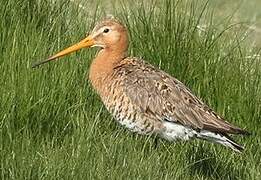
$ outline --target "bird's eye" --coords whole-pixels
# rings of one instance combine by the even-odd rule
[[[106,27],[103,31],[104,33],[108,33],[109,31],[108,27],[107,29]]]

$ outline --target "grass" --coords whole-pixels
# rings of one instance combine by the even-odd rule
[[[254,55],[258,53],[244,45],[245,34],[240,25],[227,25],[220,29],[215,24],[213,19],[215,15],[206,3],[202,1],[190,2],[165,0],[160,4],[155,1],[147,1],[143,3],[131,3],[126,1],[118,5],[112,12],[129,27],[131,41],[129,54],[143,57],[151,63],[168,72],[182,81],[215,110],[231,122],[247,129],[252,132],[252,136],[235,139],[247,148],[241,156],[221,146],[199,141],[183,142],[174,144],[158,139],[157,145],[154,137],[146,137],[133,134],[116,124],[104,107],[86,79],[91,60],[95,55],[96,50],[84,50],[66,57],[59,61],[48,64],[36,70],[31,68],[31,63],[46,57],[83,38],[87,31],[91,30],[95,21],[104,15],[104,11],[97,6],[92,6],[92,1],[83,1],[89,11],[78,6],[78,2],[42,0],[2,0],[0,8],[1,19],[0,24],[0,95],[0,179],[261,179],[261,131],[259,127],[261,112],[261,61]],[[198,30],[203,20],[207,26],[202,30]]]

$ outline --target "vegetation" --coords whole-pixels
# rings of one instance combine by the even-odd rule
[[[237,154],[222,146],[196,140],[191,142],[170,143],[155,137],[146,137],[133,134],[116,124],[110,115],[105,109],[96,94],[91,88],[86,78],[91,60],[95,55],[96,49],[82,50],[59,61],[50,63],[38,69],[31,69],[31,63],[48,56],[76,42],[84,37],[87,32],[91,30],[95,22],[104,16],[104,11],[97,6],[89,6],[87,10],[77,2],[72,1],[30,0],[1,0],[0,13],[0,76],[0,179],[164,179],[261,179],[261,131],[259,127],[261,114],[261,62],[257,52],[244,45],[245,34],[240,24],[229,24],[229,18],[225,19],[221,29],[215,23],[213,12],[205,1],[177,1],[165,0],[160,3],[156,1],[121,3],[115,8],[113,13],[126,24],[130,32],[131,43],[130,50],[131,55],[140,56],[176,77],[183,82],[215,110],[231,122],[252,132],[251,136],[243,138],[239,137],[235,138],[239,143],[244,144],[246,148],[243,154]],[[85,3],[90,5],[91,0]]]

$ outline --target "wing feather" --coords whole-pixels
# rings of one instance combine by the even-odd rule
[[[187,126],[199,131],[203,129],[221,133],[244,134],[247,132],[225,121],[191,92],[186,86],[175,78],[145,62],[143,60],[132,58],[126,58],[120,65],[116,67],[121,74],[124,74],[124,92],[136,106],[142,112],[150,113],[161,121],[166,120],[172,122],[179,123],[185,126]]]

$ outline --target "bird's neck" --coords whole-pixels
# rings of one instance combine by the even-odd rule
[[[99,93],[100,93],[105,90],[102,88],[106,87],[107,83],[109,82],[115,66],[126,56],[126,51],[124,50],[125,51],[115,48],[116,49],[108,48],[104,48],[106,49],[101,49],[98,53],[96,57],[93,61],[90,68],[89,75],[89,79],[91,83],[95,90]]]

